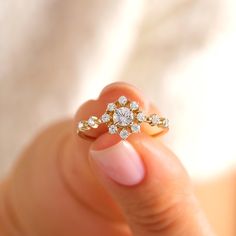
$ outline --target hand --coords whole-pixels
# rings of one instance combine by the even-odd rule
[[[121,94],[138,102],[147,113],[157,112],[156,108],[148,102],[139,91],[131,86],[123,83],[115,83],[105,88],[101,93],[98,99],[89,101],[82,105],[75,117],[74,121],[70,120],[54,125],[45,131],[29,146],[6,179],[2,182],[0,190],[0,235],[13,236],[21,235],[26,236],[92,236],[96,235],[107,236],[155,236],[159,235],[164,236],[209,236],[213,234],[209,225],[194,195],[188,175],[178,159],[159,139],[152,138],[147,134],[151,131],[146,129],[140,134],[132,134],[127,141],[120,141],[119,137],[107,134],[104,128],[88,131],[99,137],[93,142],[88,142],[78,137],[75,131],[76,123],[80,120],[88,117],[93,114],[100,115],[104,112],[107,102],[116,100]]]

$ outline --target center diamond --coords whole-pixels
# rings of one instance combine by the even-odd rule
[[[120,107],[122,108],[115,109],[115,111],[113,117],[114,123],[119,125],[123,127],[126,126],[130,125],[132,122],[134,117],[133,113],[129,108],[125,107]]]

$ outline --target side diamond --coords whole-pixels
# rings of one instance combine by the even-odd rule
[[[83,120],[81,122],[80,120],[77,126],[78,130],[79,131],[85,131],[89,129],[87,121]]]
[[[132,132],[135,133],[139,133],[140,131],[140,125],[138,124],[133,124],[131,127]]]
[[[103,123],[105,123],[109,122],[111,118],[109,114],[106,113],[102,115],[101,119]]]
[[[84,121],[80,121],[78,124],[78,126],[77,126],[80,131],[82,131],[85,127],[85,122]]]
[[[164,127],[168,128],[169,126],[169,120],[168,119],[164,119],[163,122]]]
[[[137,115],[137,120],[140,122],[144,122],[146,119],[146,117],[144,113],[143,112],[139,112]]]
[[[109,125],[109,132],[110,134],[114,134],[117,133],[117,127],[115,125],[111,125],[110,127]]]
[[[121,105],[125,105],[127,102],[127,98],[124,96],[120,96],[122,97],[119,97],[118,101],[120,104]]]
[[[109,103],[107,106],[107,110],[110,111],[114,111],[116,107],[117,106],[113,103]]]
[[[139,107],[138,103],[134,101],[133,100],[130,104],[131,111],[132,109],[133,111],[138,109]]]
[[[156,114],[154,114],[150,116],[151,123],[152,125],[156,125],[160,123],[160,117]]]
[[[94,127],[96,123],[95,124],[95,120],[94,117],[90,117],[88,120],[88,124],[90,127]]]
[[[122,129],[120,132],[120,134],[119,134],[122,139],[126,139],[129,135],[129,133],[126,129]]]

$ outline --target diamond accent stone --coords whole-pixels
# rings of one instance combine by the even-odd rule
[[[156,125],[160,123],[160,118],[157,114],[153,114],[152,116],[151,114],[150,120],[151,118],[151,123],[152,125]]]
[[[88,120],[88,124],[90,127],[94,127],[96,125],[95,121],[93,117],[90,117]]]
[[[164,127],[167,127],[165,128],[169,127],[169,120],[168,119],[164,119],[163,122]]]
[[[129,134],[130,134],[126,129],[122,129],[119,134],[122,139],[124,139],[128,138]]]
[[[110,134],[114,134],[117,133],[117,129],[118,130],[116,126],[114,125],[110,125],[109,128],[109,132]]]
[[[109,103],[107,106],[107,110],[110,111],[110,112],[115,110],[116,106],[114,103]]]
[[[127,102],[128,101],[126,97],[124,96],[120,96],[122,97],[119,97],[118,101],[120,104],[121,105],[125,105]]]
[[[115,109],[115,111],[113,115],[113,119],[114,123],[120,126],[124,127],[130,125],[132,122],[134,117],[133,113],[129,108],[125,107],[120,107],[122,108]]]
[[[85,122],[84,121],[80,121],[78,124],[78,129],[81,131],[83,131],[85,127]]]
[[[105,123],[109,122],[111,118],[109,114],[106,113],[102,115],[101,119],[103,123]]]
[[[135,133],[139,133],[140,131],[140,125],[138,124],[132,124],[131,127],[132,132]]]
[[[140,122],[144,122],[146,119],[146,117],[144,113],[143,112],[139,112],[137,115],[137,120]]]
[[[132,110],[137,110],[139,107],[138,103],[134,101],[133,100],[130,104],[131,111]]]

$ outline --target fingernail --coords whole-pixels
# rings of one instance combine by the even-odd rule
[[[93,161],[95,161],[98,167],[109,177],[116,182],[122,185],[130,186],[135,185],[141,182],[144,177],[145,173],[144,167],[139,155],[130,143],[126,141],[120,141],[120,142],[108,148],[101,150],[90,150],[90,154]]]

